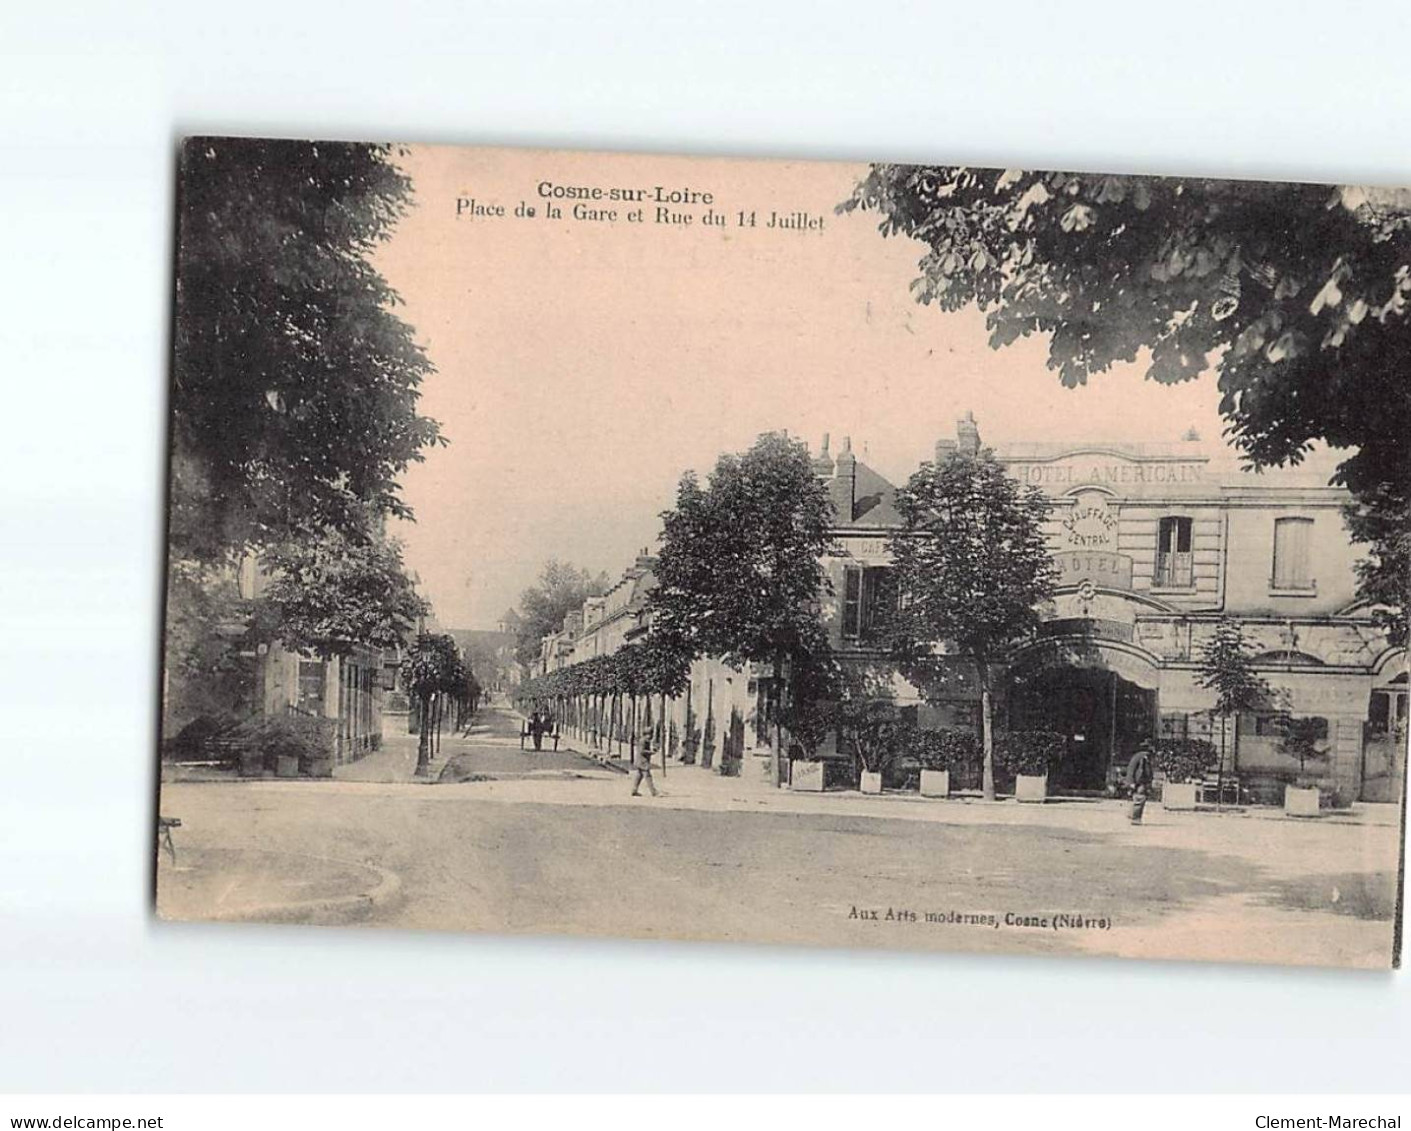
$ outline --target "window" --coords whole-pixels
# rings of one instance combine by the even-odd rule
[[[1158,542],[1153,583],[1156,588],[1191,588],[1193,584],[1192,521],[1189,517],[1171,516],[1160,519],[1158,530]]]
[[[1314,588],[1314,582],[1311,576],[1309,557],[1313,520],[1306,518],[1279,518],[1274,523],[1274,549],[1272,587],[1276,589],[1293,590],[1310,590]]]
[[[889,567],[846,567],[844,576],[842,634],[845,639],[857,639],[865,637],[880,625],[882,615],[896,604],[895,580]]]
[[[1406,691],[1386,690],[1378,690],[1371,693],[1369,716],[1369,729],[1375,735],[1379,736],[1404,733],[1407,722],[1407,695]]]
[[[326,690],[325,677],[325,666],[323,662],[300,660],[298,667],[298,699],[295,707],[301,713],[319,716],[323,715]]]
[[[863,569],[854,567],[845,568],[843,604],[842,634],[844,638],[855,639],[859,636],[861,623],[861,600]]]

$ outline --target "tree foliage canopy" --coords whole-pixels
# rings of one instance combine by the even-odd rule
[[[350,536],[329,528],[298,540],[281,543],[267,551],[262,562],[272,575],[264,596],[277,622],[279,637],[291,648],[307,649],[325,656],[347,654],[356,644],[389,650],[399,645],[429,608],[415,590],[404,570],[399,545],[382,539]]]
[[[174,370],[172,384],[171,545],[175,556],[211,562],[322,529],[350,531],[369,513],[410,517],[398,493],[397,476],[440,438],[436,423],[417,413],[418,387],[433,367],[394,310],[399,300],[368,259],[402,213],[411,188],[386,146],[224,138],[187,140],[180,161]]]
[[[937,463],[925,463],[897,493],[895,504],[903,523],[888,538],[901,599],[886,621],[883,632],[896,656],[913,672],[936,664],[935,645],[940,641],[977,662],[993,659],[1007,647],[1031,634],[1041,619],[1037,605],[1049,596],[1057,576],[1041,526],[1050,506],[1038,488],[1021,487],[986,450],[974,457],[958,456]]]
[[[738,661],[763,661],[826,649],[818,604],[828,585],[823,558],[832,545],[831,528],[836,520],[826,489],[814,471],[805,444],[774,432],[761,437],[746,453],[721,455],[704,489],[692,473],[682,478],[675,508],[663,515],[661,546],[654,571],[659,583],[649,597],[654,630],[689,656],[715,655]]]
[[[1275,691],[1253,667],[1254,645],[1246,638],[1240,623],[1223,618],[1201,648],[1196,683],[1215,692],[1214,715],[1227,717],[1243,712],[1270,708],[1278,701]]]
[[[545,563],[537,583],[522,592],[519,609],[508,626],[516,635],[516,657],[522,664],[529,665],[539,656],[541,639],[560,630],[567,615],[581,607],[587,598],[603,594],[609,585],[606,573],[594,575],[567,562],[552,559]]]

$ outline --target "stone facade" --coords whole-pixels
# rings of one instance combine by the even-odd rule
[[[1355,557],[1340,511],[1348,496],[1315,470],[1245,472],[1192,437],[1172,444],[1012,444],[993,452],[1015,478],[1044,492],[1053,507],[1045,531],[1061,575],[1038,640],[1010,657],[999,694],[1010,725],[1070,729],[1076,764],[1089,766],[1077,788],[1102,788],[1142,738],[1160,735],[1210,737],[1229,752],[1231,773],[1254,780],[1289,778],[1299,767],[1282,749],[1269,716],[1241,716],[1236,735],[1219,735],[1209,713],[1214,694],[1196,683],[1201,648],[1222,618],[1235,619],[1256,647],[1258,672],[1283,695],[1291,714],[1327,720],[1320,770],[1341,800],[1399,800],[1405,769],[1406,654],[1391,648],[1356,595]],[[817,465],[839,510],[840,555],[828,563],[834,594],[826,611],[836,649],[855,658],[867,657],[866,630],[872,602],[886,596],[887,530],[899,522],[890,504],[891,485],[878,489],[876,472],[852,461],[828,464],[825,453]],[[912,709],[923,726],[973,726],[977,715],[974,682],[958,665],[954,680],[926,695],[899,680],[898,706]],[[979,447],[978,425],[968,416],[957,425],[957,440],[938,443],[937,458]],[[1047,692],[1026,702],[1004,691],[1020,676]],[[866,496],[851,486],[866,481]]]

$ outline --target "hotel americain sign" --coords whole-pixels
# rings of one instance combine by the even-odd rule
[[[1085,456],[1079,455],[1046,462],[1008,461],[1008,470],[1024,484],[1037,487],[1063,489],[1089,484],[1115,488],[1124,486],[1178,484],[1194,484],[1202,481],[1206,460],[1132,460],[1124,458],[1098,455]]]

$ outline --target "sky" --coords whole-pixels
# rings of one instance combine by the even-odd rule
[[[413,146],[398,162],[414,181],[414,203],[376,259],[437,371],[424,384],[421,411],[439,421],[450,446],[433,450],[403,477],[404,495],[418,517],[395,530],[443,627],[492,627],[551,557],[616,576],[655,538],[684,471],[707,472],[721,452],[746,449],[760,432],[784,429],[816,446],[828,432],[835,452],[846,435],[859,457],[896,483],[904,480],[966,411],[974,412],[985,443],[1027,440],[1176,440],[1192,426],[1215,448],[1222,430],[1213,375],[1174,388],[1144,381],[1140,367],[1115,367],[1079,389],[1065,389],[1046,364],[1047,342],[1038,337],[992,351],[980,311],[944,312],[917,304],[908,293],[923,245],[878,233],[875,213],[834,214],[866,169],[861,165]],[[643,203],[577,202],[616,218],[572,218],[572,199],[554,200],[563,216],[547,218],[541,184],[563,188],[646,191]],[[764,228],[771,212],[823,221],[810,230]],[[651,199],[657,187],[705,201],[659,206]],[[656,208],[694,216],[690,225],[656,222]],[[724,228],[699,223],[707,208],[727,218]],[[755,213],[754,228],[738,226],[741,211]],[[513,215],[519,204],[535,208],[534,218]]]

